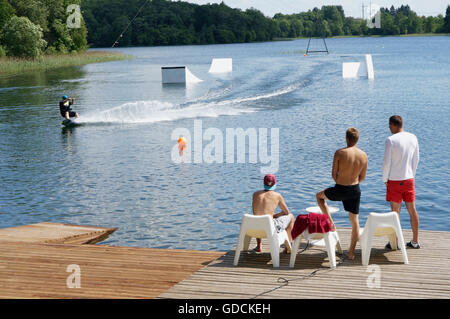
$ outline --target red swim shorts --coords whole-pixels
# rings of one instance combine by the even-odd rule
[[[407,179],[409,180],[398,181],[394,181],[388,180],[387,187],[386,197],[386,201],[391,201],[401,203],[402,201],[407,202],[411,202],[415,201],[415,192],[414,179]]]

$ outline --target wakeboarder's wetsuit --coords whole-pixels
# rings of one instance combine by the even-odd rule
[[[60,101],[59,103],[61,116],[64,117],[65,117],[66,112],[69,112],[69,117],[76,117],[76,112],[73,112],[70,106],[73,105],[73,100],[71,99],[66,99],[68,100]]]

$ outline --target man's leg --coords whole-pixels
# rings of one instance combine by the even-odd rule
[[[349,213],[349,219],[351,223],[352,227],[351,241],[347,256],[349,260],[353,260],[355,257],[354,253],[356,246],[357,242],[359,239],[359,233],[360,229],[359,222],[358,214],[354,214],[350,212]]]
[[[405,202],[405,204],[409,213],[410,217],[410,222],[413,234],[413,242],[418,243],[419,223],[419,217],[415,206],[415,202],[414,201],[412,202]]]
[[[391,210],[397,212],[399,216],[400,219],[401,204],[403,203],[400,202],[390,201]]]
[[[76,118],[79,118],[79,114],[76,112],[75,114]]]
[[[289,214],[290,218],[290,222],[287,228],[286,229],[287,234],[289,239],[289,242],[292,243],[292,237],[291,232],[293,228],[294,224],[294,218],[293,214]]]
[[[260,238],[256,238],[257,244],[257,246],[253,249],[258,252],[262,252],[262,240]]]
[[[332,231],[335,231],[336,229],[335,225],[329,212],[329,208],[326,202],[328,199],[325,194],[325,190],[321,191],[316,194],[316,198],[318,205],[323,213],[327,215],[328,215],[329,218],[331,223],[332,229]]]

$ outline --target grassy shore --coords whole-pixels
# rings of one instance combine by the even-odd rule
[[[94,63],[107,62],[128,59],[132,57],[118,52],[94,51],[86,51],[81,53],[61,55],[45,55],[36,59],[19,58],[11,57],[0,57],[0,77],[15,75],[24,73],[25,72],[48,70],[62,67],[75,66],[81,66],[87,64]]]

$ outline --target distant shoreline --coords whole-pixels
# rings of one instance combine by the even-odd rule
[[[36,59],[11,57],[0,57],[0,78],[10,76],[18,75],[29,72],[38,71],[44,71],[63,67],[76,66],[80,66],[93,63],[97,63],[115,61],[129,59],[131,56],[117,52],[95,51],[86,51],[81,53],[58,55],[44,55]]]
[[[272,42],[287,41],[292,41],[302,39],[309,39],[309,37],[283,38],[276,37],[270,41],[260,41],[244,42],[222,43],[198,44],[184,44],[162,45],[153,45],[149,46],[141,45],[117,46],[116,48],[131,48],[154,47],[164,47],[187,46],[201,46],[216,45],[239,44],[266,43]],[[328,37],[325,39],[353,38],[370,38],[393,37],[431,37],[446,36],[450,36],[450,33],[417,33],[419,34],[397,35],[358,35],[338,36]],[[91,49],[101,50],[102,49],[107,49],[107,47],[98,47],[92,46]],[[314,39],[321,39],[321,37],[311,37]]]
[[[348,35],[338,36],[328,37],[325,39],[353,38],[370,38],[391,37],[427,37],[446,36],[450,36],[450,33],[414,33],[416,34],[412,34],[390,35]],[[274,38],[273,41],[291,41],[299,39],[309,39],[309,37],[297,37],[295,38]],[[311,37],[314,39],[321,39],[321,37]]]

